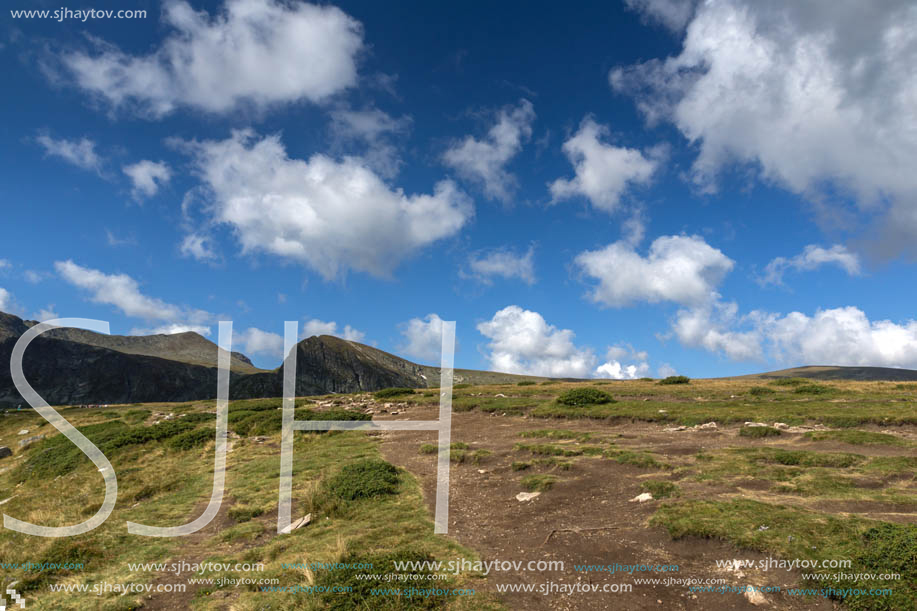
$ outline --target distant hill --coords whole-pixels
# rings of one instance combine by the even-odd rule
[[[755,377],[769,379],[797,377],[822,380],[888,381],[917,381],[917,371],[908,369],[856,366],[805,366],[740,377]]]
[[[183,401],[215,398],[217,376],[217,345],[196,333],[142,336],[111,336],[78,329],[60,328],[46,332],[34,340],[25,355],[24,370],[31,385],[52,405]],[[369,346],[331,336],[315,336],[298,343],[296,390],[297,396],[368,391],[395,386],[418,388],[439,387],[440,368],[415,363]],[[272,370],[259,370],[242,354],[234,352],[231,361],[230,397],[235,398],[277,397],[283,394],[283,367]],[[24,403],[12,382],[9,363],[13,347],[20,336],[36,322],[0,312],[0,406],[14,406]],[[547,378],[470,370],[454,370],[454,383],[513,383],[523,380],[543,380]]]

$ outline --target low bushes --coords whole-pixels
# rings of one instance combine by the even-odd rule
[[[600,389],[587,387],[576,388],[566,391],[557,397],[556,401],[562,405],[573,406],[579,406],[614,403],[614,398],[608,393]]]

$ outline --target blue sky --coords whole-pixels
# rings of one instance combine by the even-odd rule
[[[238,1],[95,3],[96,10],[146,10],[145,18],[1,16],[0,53],[4,74],[0,199],[6,229],[0,255],[0,309],[33,319],[61,316],[109,320],[114,334],[196,330],[215,338],[217,320],[233,320],[238,348],[264,368],[279,365],[283,320],[298,320],[304,333],[332,333],[424,362],[435,362],[438,320],[457,321],[457,366],[559,376],[726,376],[810,363],[917,367],[917,325],[914,321],[913,245],[917,236],[916,137],[917,9],[905,2],[867,9],[832,3],[636,0],[615,3],[341,3]],[[60,10],[60,2],[32,2],[28,9]]]

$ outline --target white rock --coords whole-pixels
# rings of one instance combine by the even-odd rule
[[[542,493],[538,492],[519,492],[516,496],[517,501],[523,502],[532,500],[537,497]]]
[[[686,430],[688,428],[685,426],[679,426],[677,427],[664,429],[664,432],[677,432]]]
[[[773,427],[782,430],[787,430],[791,427],[788,424],[780,422],[775,422]]]
[[[294,530],[307,526],[311,522],[312,514],[310,513],[296,521],[292,522],[292,523],[282,530],[280,534],[288,534]]]
[[[769,426],[765,423],[761,422],[745,422],[743,426],[751,428],[756,427],[764,427]]]
[[[629,500],[629,502],[636,502],[640,503],[647,502],[653,500],[652,494],[648,492],[645,492]]]
[[[714,430],[718,428],[716,423],[714,422],[707,422],[709,423],[702,424],[695,427],[696,428],[700,430]]]
[[[744,594],[747,600],[752,604],[757,606],[762,605],[768,604],[768,600],[766,598],[761,592],[754,590],[746,590]]]
[[[29,430],[27,429],[23,429],[18,432],[18,435],[25,435],[29,433]]]

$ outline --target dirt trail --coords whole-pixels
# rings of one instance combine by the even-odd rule
[[[519,431],[553,426],[551,422],[471,412],[454,414],[451,438],[494,453],[479,465],[454,465],[451,471],[449,536],[477,551],[484,561],[501,560],[516,561],[563,560],[565,570],[549,571],[494,572],[474,586],[495,593],[497,584],[535,584],[535,592],[497,595],[513,609],[693,609],[757,609],[740,593],[690,593],[685,586],[634,584],[635,578],[725,579],[730,586],[743,585],[793,587],[800,583],[797,572],[747,570],[743,578],[717,567],[714,561],[736,558],[762,560],[766,555],[737,550],[723,542],[696,539],[673,541],[663,529],[647,526],[647,520],[659,506],[657,501],[642,504],[627,502],[641,492],[640,482],[648,476],[659,476],[649,471],[609,460],[585,459],[577,461],[573,470],[556,473],[561,477],[555,487],[529,502],[518,502],[514,496],[522,490],[519,481],[526,472],[512,472],[511,462],[522,458],[511,448],[520,440]],[[431,433],[394,431],[385,433],[382,452],[386,459],[413,472],[421,481],[425,500],[432,513],[435,499],[435,457],[418,453],[420,443],[436,442]],[[694,433],[677,437],[659,434],[667,442],[653,449],[665,454],[667,444],[675,455],[728,444],[724,434]],[[678,572],[621,574],[576,572],[573,564],[678,565]],[[539,594],[539,588],[552,584],[633,584],[631,592],[606,593]],[[833,604],[825,600],[804,600],[781,593],[767,593],[768,609],[833,609]],[[635,436],[635,426],[563,421],[562,428],[608,434],[624,434],[620,446]],[[398,418],[423,420],[437,418],[434,409],[416,408]],[[646,427],[645,433],[661,431],[659,427]]]

